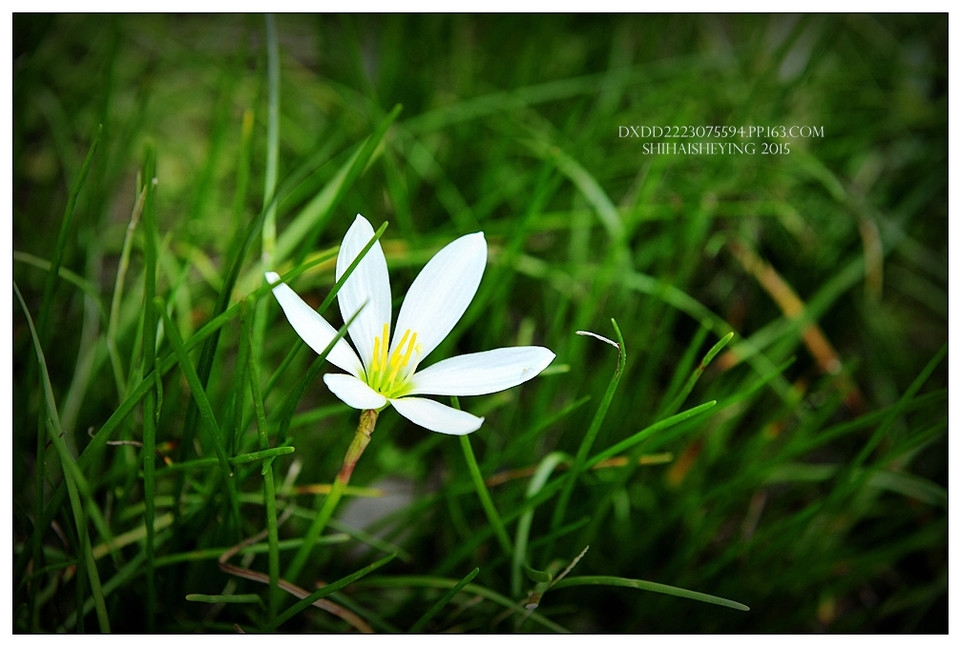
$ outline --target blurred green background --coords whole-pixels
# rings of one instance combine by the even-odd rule
[[[242,517],[232,517],[215,456],[178,359],[157,380],[155,513],[165,523],[145,539],[142,391],[149,282],[184,339],[210,339],[210,320],[231,304],[204,389],[231,455],[257,448],[256,413],[243,379],[260,380],[271,446],[290,445],[297,451],[274,461],[282,540],[297,542],[314,511],[314,495],[295,486],[331,482],[356,423],[356,412],[340,405],[318,378],[324,372],[286,323],[262,283],[262,256],[278,271],[306,270],[290,284],[317,306],[334,283],[329,256],[358,211],[380,227],[397,296],[441,244],[482,229],[492,250],[481,292],[444,348],[452,353],[536,342],[558,353],[549,373],[505,394],[460,401],[488,421],[470,440],[511,542],[522,529],[521,510],[536,509],[519,561],[500,541],[474,489],[457,438],[429,434],[387,410],[351,484],[381,489],[391,514],[360,534],[341,522],[296,584],[308,590],[339,579],[399,548],[401,556],[330,597],[378,631],[525,632],[945,632],[947,628],[946,419],[947,261],[947,20],[945,15],[278,15],[272,29],[263,15],[15,15],[13,22],[13,235],[15,283],[37,327],[63,438],[89,485],[80,521],[63,495],[64,457],[48,436],[50,411],[24,310],[14,301],[14,630],[25,632],[106,629],[118,631],[257,631],[276,616],[265,585],[232,576],[216,566],[220,553],[265,528],[260,465],[235,473]],[[549,481],[572,486],[569,504],[554,517],[557,493],[523,508],[531,469],[553,454],[595,456],[680,411],[716,399],[715,407],[615,452],[621,460],[568,479],[559,467]],[[724,597],[751,606],[747,612],[589,579],[603,575],[661,583]],[[518,568],[558,573],[589,545],[567,582],[544,594],[533,619],[517,609],[537,583]],[[281,630],[339,632],[357,628],[313,607],[284,623]],[[736,154],[668,154],[647,144],[738,143]],[[617,349],[574,332],[585,329],[616,339],[611,317],[622,332],[627,362],[616,378]],[[82,554],[106,541],[105,525],[122,546],[96,553],[96,583]],[[664,126],[680,137],[622,137],[629,126]],[[160,324],[156,360],[175,355],[168,330]],[[735,336],[701,372],[700,359],[731,330]],[[446,601],[441,595],[476,567],[472,585]],[[257,218],[275,206],[276,247]],[[156,155],[156,189],[137,207],[152,161]],[[91,447],[92,437],[113,419],[111,444]],[[200,594],[250,595],[210,604],[186,596]],[[263,552],[244,557],[243,567],[266,571]],[[729,139],[696,131],[701,126],[732,126]],[[604,417],[603,394],[620,378]]]

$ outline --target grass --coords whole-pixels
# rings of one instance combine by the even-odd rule
[[[204,16],[19,15],[14,16],[13,241],[13,628],[15,632],[281,632],[942,633],[947,631],[947,336],[946,17],[941,15],[703,16]],[[431,254],[461,234],[484,230],[491,254],[477,297],[436,356],[514,345],[544,344],[558,356],[541,377],[503,393],[454,402],[487,420],[478,432],[460,439],[421,430],[387,408],[347,487],[330,490],[360,417],[332,396],[319,377],[335,369],[305,346],[284,319],[262,276],[273,269],[337,326],[334,268],[338,243],[358,211],[378,228],[398,300]],[[622,126],[808,126],[807,137],[772,132],[721,139],[620,137]],[[658,142],[755,144],[739,154],[653,154],[643,146]]]

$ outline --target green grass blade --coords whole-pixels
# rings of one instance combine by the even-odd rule
[[[234,533],[239,535],[241,519],[235,481],[227,452],[223,435],[199,377],[184,346],[178,330],[167,313],[163,301],[159,297],[154,300],[154,306],[163,318],[168,337],[176,355],[183,374],[187,382],[202,419],[209,432],[217,457],[224,486],[227,492],[234,523]]]
[[[689,343],[683,355],[676,365],[676,369],[673,373],[669,385],[665,390],[661,399],[661,404],[655,417],[660,418],[664,417],[668,404],[676,399],[678,394],[685,384],[684,375],[689,379],[689,374],[693,371],[697,353],[711,331],[705,326],[699,325],[695,335]]]
[[[854,458],[844,466],[843,470],[837,474],[837,484],[826,498],[818,503],[818,513],[822,514],[840,505],[845,501],[857,495],[863,484],[880,472],[879,464],[868,467],[863,466],[867,459],[876,449],[896,421],[947,354],[947,347],[945,344],[927,363],[894,406],[887,411],[881,422]]]
[[[262,604],[262,600],[258,594],[210,594],[192,593],[185,596],[186,601],[194,602],[216,604],[227,604],[231,603],[244,604]]]
[[[268,546],[268,574],[269,578],[268,601],[268,617],[271,621],[275,619],[279,608],[280,596],[279,579],[280,575],[276,489],[274,479],[273,458],[268,458],[262,466],[264,504],[266,519]],[[257,364],[252,359],[252,353],[247,352],[247,371],[251,396],[253,401],[259,445],[262,453],[277,450],[269,448],[268,428],[260,385],[260,377]],[[244,344],[248,345],[252,343],[251,326],[244,320],[243,331]]]
[[[600,452],[586,461],[584,469],[589,469],[612,457],[621,453],[650,437],[660,432],[690,419],[714,407],[718,403],[714,401],[709,401],[660,421],[653,424],[625,439]]]
[[[556,146],[537,139],[533,139],[523,142],[539,156],[555,163],[557,168],[572,182],[594,208],[614,247],[618,254],[622,254],[626,251],[623,245],[625,230],[618,211],[599,182],[584,166],[568,153]]]
[[[263,208],[266,213],[263,221],[262,234],[262,262],[264,267],[274,267],[273,255],[276,244],[276,218],[277,206],[274,200],[278,173],[280,117],[280,56],[275,17],[268,14],[265,18],[267,58],[267,73],[268,95],[266,157],[264,175],[264,201]]]
[[[117,388],[118,396],[122,398],[126,393],[128,386],[127,377],[120,358],[117,340],[120,312],[125,281],[128,269],[134,233],[140,220],[148,189],[152,188],[150,182],[143,186],[138,195],[124,236],[111,302],[106,337],[106,342]]]
[[[71,229],[71,225],[77,202],[99,143],[102,132],[102,123],[98,127],[92,143],[71,188],[61,221],[56,243],[49,262],[49,269],[44,283],[43,294],[37,325],[40,344],[45,345],[49,339],[48,331],[50,314],[57,282],[60,277],[64,253]],[[44,468],[43,461],[39,459],[39,463],[34,473],[34,484],[37,494],[34,498],[34,518],[40,519],[45,505],[44,494],[46,473]],[[40,528],[45,527],[46,523],[38,523],[34,530],[32,542],[34,565],[41,564],[43,559]],[[45,441],[45,424],[39,420],[37,431],[37,456],[42,456],[46,448]],[[31,588],[29,603],[29,614],[34,617],[35,605],[35,596]],[[55,123],[59,123],[61,119],[51,119]],[[34,374],[31,366],[31,381]]]
[[[532,524],[535,508],[531,507],[522,514],[519,519],[515,536],[511,564],[511,591],[514,597],[518,597],[522,592],[523,569],[529,559],[527,551],[528,547],[530,529]],[[530,498],[536,495],[543,487],[554,470],[565,461],[569,460],[569,456],[560,452],[553,452],[543,458],[537,468],[528,485],[525,497]]]
[[[294,446],[280,446],[266,450],[243,453],[227,457],[229,464],[236,466],[244,466],[273,459],[287,455],[293,454],[296,450]],[[215,457],[209,458],[200,458],[187,461],[168,464],[158,475],[168,474],[179,471],[191,471],[197,469],[205,469],[209,467],[219,466],[219,458]]]
[[[310,525],[293,560],[288,566],[283,576],[286,580],[295,581],[306,564],[313,548],[320,541],[322,533],[326,527],[339,503],[345,488],[343,481],[339,478],[334,478],[329,492],[322,500],[320,507]]]
[[[717,605],[741,611],[749,611],[749,607],[741,603],[716,596],[658,583],[647,581],[614,576],[587,576],[567,577],[553,585],[553,589],[590,585],[597,585],[625,587],[674,596]]]
[[[505,554],[511,554],[512,546],[504,524],[493,502],[485,483],[471,446],[468,435],[460,435],[460,442],[465,461],[469,471],[473,485],[482,505],[486,515]]]
[[[100,303],[101,314],[103,312],[103,308],[101,296],[97,287],[83,277],[65,267],[61,266],[59,270],[60,278],[66,282],[76,287],[82,291],[84,295]],[[45,271],[50,271],[52,266],[50,261],[22,251],[13,250],[13,260]]]
[[[154,550],[156,431],[156,424],[158,415],[160,379],[156,372],[157,326],[158,320],[156,311],[151,305],[156,294],[158,255],[158,229],[155,202],[156,164],[156,149],[149,142],[144,149],[143,176],[145,195],[143,209],[144,237],[144,304],[142,316],[142,346],[141,363],[144,379],[154,379],[157,386],[146,391],[143,400],[143,422],[141,458],[143,474],[144,500],[144,523],[147,531],[144,546],[146,565],[147,599],[146,608],[146,625],[148,631],[153,631],[155,626],[156,591],[154,566],[155,556]]]
[[[731,331],[725,335],[709,350],[701,361],[691,374],[681,391],[677,395],[658,417],[670,415],[677,411],[684,402],[703,373],[711,362],[732,339],[735,334]]]
[[[237,246],[229,263],[230,268],[219,291],[213,313],[213,320],[217,319],[227,312],[233,292],[238,280],[246,256],[267,215],[268,209],[274,205],[280,196],[279,191],[272,201],[248,225],[245,233],[241,238],[242,242]],[[210,336],[204,341],[197,365],[197,373],[201,383],[205,388],[209,379],[220,338],[219,326],[210,329]],[[187,410],[183,428],[182,454],[192,442],[197,411],[196,406],[191,403]],[[267,286],[261,285],[260,290]]]
[[[396,106],[377,126],[373,132],[340,169],[335,177],[324,188],[283,231],[278,237],[273,261],[275,266],[293,255],[294,249],[302,243],[306,249],[312,246],[323,227],[323,223],[349,188],[363,172],[393,121],[397,118],[401,110],[400,106]]]
[[[893,424],[899,417],[904,409],[914,398],[919,390],[927,381],[936,368],[944,359],[947,355],[947,348],[945,344],[926,364],[921,372],[912,382],[903,395],[890,410],[883,421],[852,461],[848,467],[852,470],[862,465],[886,435]]]
[[[453,588],[458,584],[460,580],[436,576],[408,575],[369,577],[360,583],[365,587],[389,588],[408,587]],[[526,609],[514,600],[484,586],[473,583],[469,583],[461,589],[466,593],[475,595],[493,602],[509,610],[517,616],[522,616],[526,613]],[[560,633],[570,633],[566,628],[538,614],[534,614],[529,618],[553,632]]]
[[[563,489],[560,494],[552,516],[551,528],[555,530],[562,524],[573,489],[577,480],[586,467],[586,458],[602,425],[622,376],[626,362],[626,351],[624,342],[620,329],[615,320],[610,319],[617,338],[616,342],[605,340],[612,345],[616,346],[618,351],[617,364],[603,397],[579,446]]]
[[[95,434],[78,458],[78,465],[83,469],[100,458],[105,447],[122,423],[138,404],[151,387],[155,385],[155,377],[151,375],[142,379],[131,391]],[[210,320],[184,343],[184,350],[188,352],[205,343],[225,325],[238,315],[243,303],[236,303]],[[158,360],[157,369],[158,376],[166,375],[178,362],[179,358],[175,352]],[[259,299],[269,293],[269,286],[263,283],[252,296]],[[55,507],[55,501],[62,500],[63,490],[58,488],[47,508]],[[44,519],[49,522],[49,511],[45,511]]]
[[[279,446],[281,447],[269,448],[252,452],[235,455],[228,458],[229,463],[237,466],[249,464],[262,461],[266,462],[276,458],[291,454],[295,452],[295,447],[291,446]]]
[[[290,607],[274,620],[267,624],[266,631],[272,631],[278,629],[285,622],[311,605],[316,601],[329,595],[349,585],[393,560],[397,554],[391,554],[349,575],[322,587]]]
[[[583,470],[587,470],[661,431],[691,419],[715,406],[717,402],[711,401],[685,411],[647,427],[630,437],[612,446],[586,461]],[[572,473],[568,471],[547,484],[535,495],[518,504],[503,515],[504,522],[509,522],[546,501],[562,488],[568,486]],[[492,525],[475,532],[459,546],[456,552],[442,562],[437,569],[441,572],[447,571],[462,555],[467,554],[493,533]],[[561,535],[560,529],[552,531],[550,539],[552,541]],[[578,521],[571,526],[580,526],[582,522]]]
[[[422,615],[413,625],[408,632],[416,634],[422,632],[423,629],[436,614],[453,599],[454,596],[474,579],[479,572],[479,568],[477,566],[449,590]]]
[[[330,494],[324,499],[305,536],[301,548],[285,572],[285,579],[292,581],[296,579],[306,562],[314,543],[325,528],[336,507],[343,492],[343,484],[339,477],[334,479]],[[322,365],[326,357],[338,341],[346,336],[347,331],[354,318],[359,315],[359,311],[337,331],[336,335],[318,356],[305,379],[300,382],[301,387],[292,392],[282,408],[283,418],[279,438],[283,439],[296,405],[309,382]],[[384,223],[358,255],[357,259],[348,267],[343,276],[332,291],[335,294],[386,228],[388,223]],[[328,295],[328,299],[333,297]]]
[[[50,270],[47,274],[44,286],[42,305],[37,322],[39,338],[43,341],[47,341],[49,318],[53,304],[53,295],[59,275],[59,271],[63,261],[63,256],[70,234],[72,221],[80,194],[101,139],[103,128],[102,124],[98,126],[87,154],[73,183],[61,222],[50,263]]]
[[[83,498],[90,504],[89,485],[68,450],[62,436],[57,409],[44,355],[37,331],[17,285],[14,282],[14,290],[27,321],[40,371],[43,388],[46,423],[50,431],[49,436],[57,451],[63,471],[65,484],[74,518],[79,544],[78,582],[77,587],[78,599],[77,608],[84,607],[83,589],[80,578],[85,576],[88,580],[95,605],[100,628],[103,633],[110,632],[110,625],[95,559],[93,555],[88,532]]]

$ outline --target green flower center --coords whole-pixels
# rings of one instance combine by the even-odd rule
[[[373,356],[367,372],[367,385],[388,398],[400,397],[409,390],[409,379],[414,372],[422,352],[422,345],[417,343],[417,333],[406,329],[393,351],[389,353],[389,323],[384,323],[382,335],[375,338]]]

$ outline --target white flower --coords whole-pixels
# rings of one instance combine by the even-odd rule
[[[439,251],[414,280],[402,304],[395,327],[392,331],[391,293],[385,256],[377,240],[336,295],[344,322],[353,319],[347,331],[356,351],[341,337],[330,351],[326,359],[349,374],[326,374],[323,379],[330,390],[347,405],[360,410],[378,410],[391,404],[400,414],[416,424],[436,432],[459,435],[476,431],[484,419],[417,395],[464,396],[488,394],[511,388],[533,378],[553,361],[555,354],[544,347],[511,347],[451,357],[418,371],[419,364],[441,343],[461,317],[476,293],[486,263],[487,249],[482,231],[458,238]],[[337,331],[271,271],[265,275],[287,318],[301,339],[320,354],[337,335]],[[336,276],[338,281],[375,234],[371,224],[359,214],[345,236],[337,258]]]

